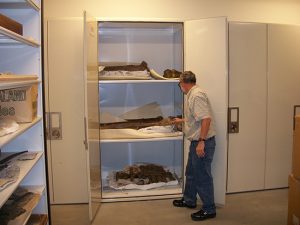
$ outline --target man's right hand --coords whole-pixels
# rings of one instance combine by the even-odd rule
[[[170,121],[174,124],[179,124],[184,123],[184,119],[180,118],[175,118]]]

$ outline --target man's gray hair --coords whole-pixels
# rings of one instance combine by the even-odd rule
[[[180,76],[180,81],[184,83],[187,83],[196,84],[196,77],[194,73],[190,71],[187,71],[183,72]]]

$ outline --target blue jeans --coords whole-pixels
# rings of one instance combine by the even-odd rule
[[[197,200],[197,194],[198,194],[203,204],[202,209],[208,213],[215,213],[216,209],[214,201],[214,193],[213,178],[211,172],[211,165],[213,158],[216,143],[215,140],[215,136],[205,141],[205,157],[198,157],[196,153],[196,148],[198,144],[198,141],[192,141],[190,147],[187,166],[186,167],[186,181],[184,195],[184,199],[187,205],[195,205]]]

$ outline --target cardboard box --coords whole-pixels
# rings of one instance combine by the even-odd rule
[[[289,190],[288,209],[288,225],[300,225],[300,180],[298,180],[291,174],[289,177]]]
[[[23,35],[23,28],[22,24],[18,23],[18,22],[11,19],[0,13],[0,26],[5,28],[20,35]]]
[[[296,116],[295,121],[294,142],[293,140],[293,151],[292,168],[292,173],[296,179],[300,180],[300,116]]]
[[[3,90],[0,91],[0,118],[7,118],[12,119],[19,123],[32,122],[37,116],[37,109],[38,91],[38,87],[39,86],[35,85],[25,87],[13,89]]]

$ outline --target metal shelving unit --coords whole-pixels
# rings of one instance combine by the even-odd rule
[[[8,9],[33,9],[37,11],[40,11],[40,6],[36,1],[30,0],[0,0],[0,10],[1,8]]]
[[[41,45],[36,41],[32,39],[28,38],[25,37],[9,30],[5,28],[0,26],[0,47],[6,46],[4,47],[6,47],[18,45],[24,45],[31,46],[37,48]]]
[[[34,84],[38,84],[42,82],[39,80],[30,81],[32,80],[26,80],[28,81],[22,81],[6,82],[8,81],[4,82],[0,82],[0,90],[10,89],[23,87],[26,86],[30,86]]]
[[[22,162],[21,160],[18,164],[18,165],[20,168],[20,172],[19,177],[17,181],[6,188],[4,190],[0,191],[0,208],[3,206],[10,196],[16,189],[21,183],[23,180],[32,169],[34,166],[40,159],[43,155],[43,152],[38,152],[38,153],[35,159],[34,160],[26,161]]]
[[[5,90],[26,87],[34,85],[38,85],[37,117],[30,123],[20,123],[19,128],[16,132],[0,137],[0,151],[4,153],[12,153],[25,151],[37,153],[36,157],[32,160],[22,161],[14,160],[7,163],[12,163],[20,168],[20,172],[16,181],[12,183],[0,191],[0,210],[14,192],[19,187],[24,187],[29,191],[38,194],[39,197],[35,203],[22,214],[9,223],[11,224],[26,224],[32,215],[37,213],[49,219],[49,207],[47,193],[46,161],[44,135],[44,121],[43,98],[42,52],[41,48],[42,38],[42,1],[36,0],[0,0],[0,12],[17,21],[24,22],[23,29],[26,35],[22,36],[5,28],[0,26],[0,72],[24,75],[25,74],[33,74],[37,76],[36,80],[28,80],[25,76],[18,81],[0,81],[0,90]]]
[[[24,133],[29,129],[41,121],[42,119],[43,118],[39,117],[34,120],[34,121],[30,123],[26,123],[20,124],[20,125],[19,129],[15,132],[4,136],[0,138],[0,148],[1,148],[7,144],[8,144],[16,138]]]

